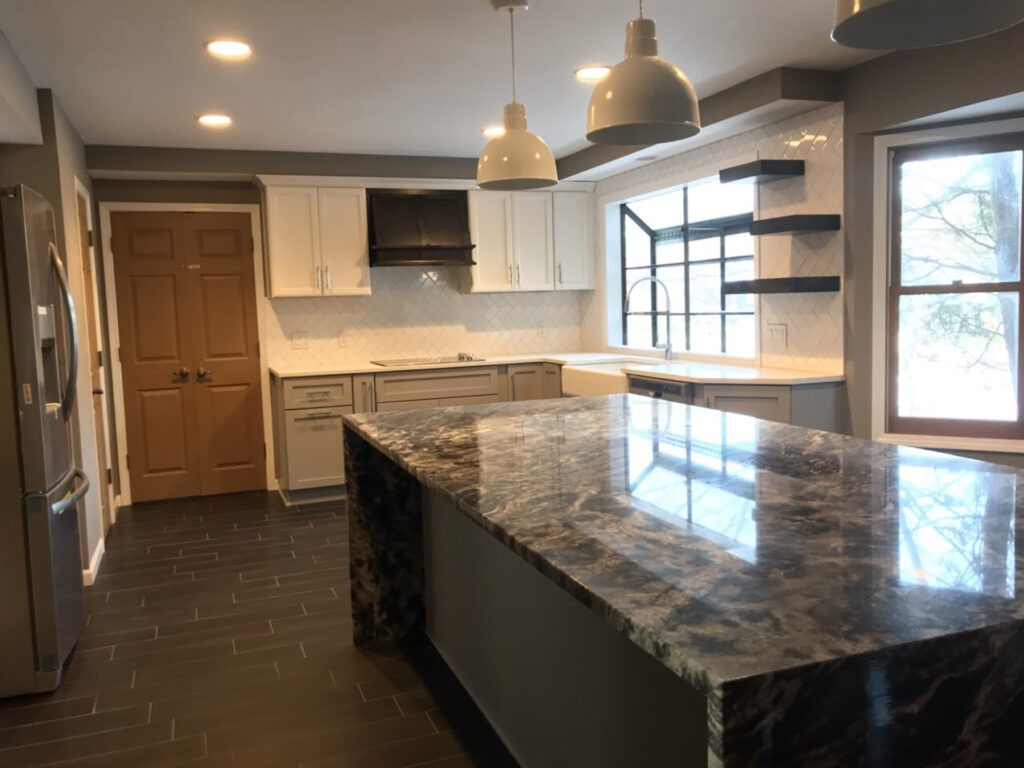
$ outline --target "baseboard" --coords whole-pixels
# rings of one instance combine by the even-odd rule
[[[105,553],[105,542],[101,536],[92,554],[88,569],[83,570],[83,580],[84,586],[91,586],[94,582],[99,570],[102,559]]]

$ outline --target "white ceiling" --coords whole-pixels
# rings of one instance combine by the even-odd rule
[[[131,145],[469,157],[477,155],[485,142],[479,129],[500,120],[503,103],[510,100],[508,18],[492,10],[489,0],[72,0],[0,0],[0,27],[37,86],[51,88],[87,144]],[[662,55],[685,69],[702,98],[778,66],[842,69],[873,55],[839,47],[829,40],[833,8],[831,0],[647,0],[644,11],[657,22]],[[534,0],[528,12],[516,14],[520,101],[526,103],[530,128],[546,139],[559,158],[584,147],[585,112],[590,88],[574,81],[573,70],[584,63],[615,63],[622,57],[625,22],[636,16],[637,4],[628,0]],[[206,56],[201,44],[222,35],[250,41],[255,55],[246,63],[225,63]],[[194,117],[205,111],[225,111],[234,117],[236,125],[220,133],[197,127]]]

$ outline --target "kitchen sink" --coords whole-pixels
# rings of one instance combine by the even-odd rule
[[[378,360],[371,360],[370,363],[376,365],[384,367],[435,364],[448,364],[468,362],[481,362],[487,359],[466,353],[460,353],[456,355],[445,356],[401,358]]]

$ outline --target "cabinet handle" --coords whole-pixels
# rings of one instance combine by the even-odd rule
[[[299,417],[295,420],[303,421],[301,420],[320,420],[332,418],[335,418],[339,415],[332,412],[321,412],[319,413],[313,413]]]
[[[562,264],[558,263],[557,267],[558,271],[558,282],[560,285],[563,284],[562,268]]]
[[[517,263],[516,268],[516,279],[517,285],[520,289],[521,287],[521,276],[520,267]]]
[[[322,292],[322,282],[321,267],[318,263],[316,266],[316,288],[318,292]]]
[[[508,266],[508,283],[510,287],[514,285],[513,280],[513,267],[511,263]]]
[[[512,401],[515,402],[516,400],[516,374],[514,373],[510,375],[510,381],[512,389]]]
[[[326,287],[326,292],[332,292],[332,283],[331,270],[330,266],[325,267]]]
[[[363,411],[368,413],[370,410],[370,398],[369,400],[370,388],[368,382],[362,381],[361,384],[363,395],[362,393]]]

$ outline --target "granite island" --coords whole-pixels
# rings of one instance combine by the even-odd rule
[[[1016,765],[1024,739],[1024,603],[1018,535],[1024,477],[1011,468],[628,395],[512,403],[345,417],[354,624],[357,643],[428,634],[523,765],[903,766]]]

